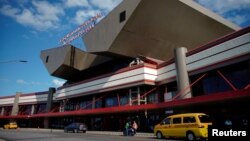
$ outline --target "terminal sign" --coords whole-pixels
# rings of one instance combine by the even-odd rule
[[[71,43],[71,42],[77,38],[86,34],[87,33],[95,26],[97,19],[101,18],[104,15],[101,13],[96,14],[94,17],[93,17],[89,19],[82,24],[77,28],[63,37],[59,42],[63,44],[63,45]]]

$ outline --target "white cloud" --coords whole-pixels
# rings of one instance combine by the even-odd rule
[[[6,16],[8,16],[14,19],[19,23],[26,26],[34,28],[34,29],[42,31],[42,30],[46,30],[56,28],[58,27],[60,19],[59,17],[63,15],[64,15],[64,11],[62,7],[58,5],[54,4],[53,6],[52,4],[45,1],[32,1],[32,3],[31,8],[18,8],[20,9],[10,6],[12,5],[5,5],[0,8],[0,13]]]
[[[236,15],[234,16],[228,17],[229,20],[239,25],[242,25],[244,22],[245,24],[245,22],[248,17],[247,17],[243,15]]]
[[[37,13],[37,18],[41,20],[42,21],[59,21],[59,17],[60,15],[64,15],[64,11],[62,7],[58,5],[53,5],[45,1],[33,1],[32,4],[36,7],[38,14]]]
[[[209,9],[210,9],[216,13],[217,13],[223,17],[239,25],[243,25],[247,22],[249,21],[250,13],[249,15],[250,7],[250,0],[194,0],[196,1],[205,7]]]
[[[40,19],[37,18],[39,17],[35,17],[37,16],[33,14],[30,10],[26,9],[24,9],[21,14],[16,15],[16,17],[15,17],[17,22],[21,24],[26,26],[30,26],[38,30],[45,30],[51,28],[53,28],[53,26],[51,21],[44,21]]]
[[[85,10],[87,11],[83,10],[78,10],[80,11],[77,11],[75,16],[74,19],[75,23],[77,24],[81,24],[85,21],[94,16],[98,13],[100,13],[100,11],[98,10]]]
[[[14,18],[15,18],[15,15],[20,12],[20,9],[14,8],[12,6],[8,5],[4,5],[4,6],[0,8],[0,13],[6,16],[8,16]]]
[[[88,0],[65,0],[64,3],[66,4],[63,4],[67,7],[88,7],[89,5],[89,4]]]
[[[53,79],[52,81],[54,85],[58,87],[62,86],[65,82],[64,80]]]
[[[40,85],[42,83],[38,82],[35,82],[33,81],[29,83],[32,85]]]
[[[122,1],[123,0],[89,0],[89,1],[93,6],[98,8],[101,9],[107,10],[110,11]]]
[[[96,14],[102,12],[108,12],[118,5],[122,0],[61,0],[60,3],[54,3],[47,1],[40,1],[34,0],[30,1],[26,0],[25,1],[7,2],[1,2],[0,9],[0,14],[13,18],[17,22],[22,25],[33,28],[38,31],[47,31],[51,29],[55,29],[64,26],[61,24],[72,24],[69,21],[73,20],[76,24],[80,24]],[[67,19],[66,21],[61,20],[62,18]],[[75,12],[75,15],[70,15]],[[62,16],[66,15],[66,17]]]
[[[89,4],[90,4],[88,8],[84,10],[78,10],[76,13],[74,19],[73,17],[73,22],[74,20],[77,25],[81,24],[90,18],[94,16],[98,13],[100,13],[105,14],[109,12],[121,2],[123,0],[89,0]],[[101,20],[99,19],[97,22],[98,22]],[[102,12],[106,11],[105,12],[105,13]]]
[[[33,81],[29,82],[21,79],[17,79],[19,80],[16,80],[16,83],[20,84],[29,85],[42,85],[40,84],[42,83]]]
[[[250,6],[250,0],[197,0],[198,2],[206,7],[207,7],[220,14],[224,14],[224,13],[234,10],[240,10],[245,8],[249,8]]]
[[[27,84],[29,83],[23,80],[19,79],[20,80],[16,80],[16,83],[21,84],[29,85]]]

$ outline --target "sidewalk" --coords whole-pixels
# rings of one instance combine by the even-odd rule
[[[62,129],[52,129],[36,128],[19,128],[16,130],[25,131],[30,131],[45,132],[54,132],[52,133],[60,132],[64,132],[64,130]],[[107,135],[111,135],[122,136],[123,134],[123,132],[121,131],[116,131],[118,132],[114,131],[87,131],[86,134],[94,134]],[[153,133],[149,133],[137,132],[135,136],[138,137],[155,137]]]

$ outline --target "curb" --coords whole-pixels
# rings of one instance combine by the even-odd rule
[[[60,132],[62,133],[65,131],[62,129],[52,129],[36,128],[19,128],[16,130],[25,131],[30,131],[43,132],[60,133]],[[87,131],[86,134],[95,134],[106,135],[110,135],[123,136],[123,132],[121,131]],[[137,132],[135,136],[136,137],[155,137],[153,133],[149,133]],[[5,140],[1,140],[0,138],[0,141],[4,141]]]
[[[119,131],[121,132],[117,132],[105,131],[88,131],[85,133],[90,134],[97,134],[106,135],[110,135],[123,136],[123,132]],[[135,136],[138,137],[156,137],[152,134],[154,133],[145,133],[137,132]]]

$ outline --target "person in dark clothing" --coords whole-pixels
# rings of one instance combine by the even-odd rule
[[[138,126],[136,122],[137,121],[133,121],[132,128],[132,132],[134,133],[131,133],[135,135],[138,128]]]
[[[125,124],[124,131],[124,136],[128,136],[129,134],[129,132],[130,124],[128,120]]]

